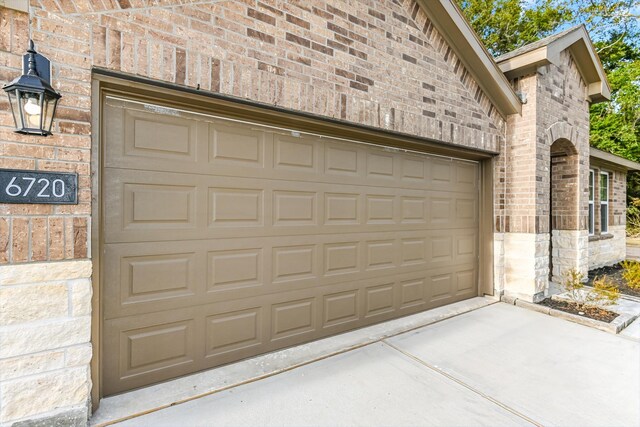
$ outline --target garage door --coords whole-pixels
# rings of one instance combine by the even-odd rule
[[[407,152],[223,119],[109,96],[103,101],[102,256],[103,339],[102,343],[103,393],[108,395],[464,299],[478,295],[478,217],[479,169],[477,163]]]

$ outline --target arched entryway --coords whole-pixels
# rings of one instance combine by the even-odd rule
[[[579,248],[577,242],[573,237],[576,230],[580,229],[579,213],[580,175],[580,165],[578,152],[573,144],[569,140],[561,138],[555,141],[550,148],[550,185],[549,220],[551,234],[549,256],[549,280],[555,283],[560,283],[565,272],[572,268],[578,268]]]

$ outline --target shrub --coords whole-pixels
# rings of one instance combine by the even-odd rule
[[[627,284],[628,287],[632,289],[640,290],[640,263],[632,261],[624,261],[620,264],[623,268],[622,276]]]
[[[593,288],[586,288],[583,282],[584,275],[575,269],[570,269],[564,273],[564,278],[562,285],[570,300],[580,308],[585,307],[598,307],[615,304],[618,300],[620,296],[620,292],[618,288],[608,276],[603,276],[595,278],[593,282]]]
[[[582,273],[575,269],[571,269],[564,272],[564,279],[562,283],[563,288],[569,295],[572,301],[578,304],[584,304],[584,292],[583,294],[584,284],[583,282],[584,276]]]
[[[592,284],[593,286],[593,290],[589,291],[586,296],[585,305],[589,306],[598,307],[605,305],[611,305],[616,304],[620,297],[620,290],[610,278],[607,275],[595,278]]]

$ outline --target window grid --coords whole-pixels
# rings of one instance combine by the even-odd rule
[[[609,203],[609,173],[600,171],[600,229],[601,233],[608,233]]]

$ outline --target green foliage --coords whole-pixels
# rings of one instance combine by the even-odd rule
[[[554,32],[563,24],[571,19],[572,14],[567,6],[559,4],[557,0],[532,0],[525,3],[521,0],[457,0],[471,24],[483,41],[488,50],[494,55],[498,56],[537,40]]]
[[[606,72],[609,73],[617,68],[619,64],[631,62],[640,59],[640,48],[637,41],[631,40],[627,33],[621,32],[622,33],[614,32],[609,35],[609,39],[602,40],[593,42],[597,51],[600,59]]]
[[[595,278],[592,284],[593,288],[591,291],[587,292],[584,304],[585,306],[594,307],[598,307],[616,304],[620,297],[620,290],[607,275]]]
[[[593,279],[592,288],[587,288],[583,282],[584,275],[575,269],[569,269],[564,275],[562,285],[570,300],[579,307],[598,307],[615,304],[618,300],[620,296],[620,292],[617,286],[611,280],[608,276],[604,276]]]
[[[632,198],[628,205],[626,215],[627,219],[626,226],[626,235],[629,237],[640,237],[640,199],[636,198]]]
[[[638,59],[632,49],[640,47],[640,0],[558,0],[572,10],[572,24],[584,24],[587,28],[591,37],[595,42],[598,53],[607,71],[614,70],[621,61]]]
[[[610,103],[602,103],[593,105],[590,112],[591,120],[591,144],[598,148],[624,157],[636,161],[640,160],[640,58],[633,61],[622,62],[608,74],[608,79],[612,88],[612,99]]]
[[[640,290],[640,263],[632,261],[623,261],[621,264],[623,268],[622,276],[626,282],[627,286],[632,289]]]

